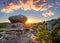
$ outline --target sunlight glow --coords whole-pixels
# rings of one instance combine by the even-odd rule
[[[34,21],[32,20],[27,20],[26,23],[34,23]]]

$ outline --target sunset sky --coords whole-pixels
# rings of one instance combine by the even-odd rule
[[[60,0],[0,0],[0,23],[3,22],[9,22],[8,17],[15,15],[20,15],[18,14],[26,16],[28,19],[33,20],[36,22],[40,22],[44,20],[48,20],[60,17]]]

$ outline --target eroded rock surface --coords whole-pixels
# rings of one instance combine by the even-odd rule
[[[7,29],[2,39],[0,39],[0,43],[36,43],[32,41],[31,36],[32,34],[30,30],[26,28],[24,24],[20,23],[12,23],[8,25],[7,28]]]
[[[27,21],[27,17],[26,17],[22,15],[14,15],[16,16],[11,16],[7,19],[9,19],[11,23],[17,23],[17,22],[21,23],[25,23]]]

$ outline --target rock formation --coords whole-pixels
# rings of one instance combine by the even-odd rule
[[[9,19],[11,23],[18,23],[16,22],[25,23],[27,21],[27,17],[26,17],[22,15],[14,15],[16,16],[11,16],[7,19]]]
[[[0,38],[0,43],[36,43],[31,40],[31,36],[32,34],[30,30],[26,28],[27,27],[23,24],[26,22],[27,18],[26,17],[21,15],[16,15],[18,16],[13,16],[9,17],[9,19],[11,22],[12,23],[8,24],[4,35],[2,38],[1,40]]]
[[[0,39],[1,43],[36,43],[31,40],[31,35],[32,35],[31,31],[26,28],[24,24],[20,23],[12,23],[8,25],[7,24],[7,28],[5,33],[2,39],[2,42]]]

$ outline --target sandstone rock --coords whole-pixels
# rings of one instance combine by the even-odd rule
[[[6,30],[9,31],[13,30],[14,31],[25,30],[26,28],[26,26],[22,23],[11,23],[7,25]]]
[[[25,23],[27,21],[27,17],[26,17],[22,15],[14,15],[16,16],[11,16],[7,19],[9,19],[11,23],[18,23],[16,22]]]
[[[4,38],[0,40],[0,43],[35,43],[29,38],[31,37],[31,33],[29,32],[24,33],[20,34],[19,33],[21,32],[12,31],[8,31],[8,33],[7,33],[2,37]]]

